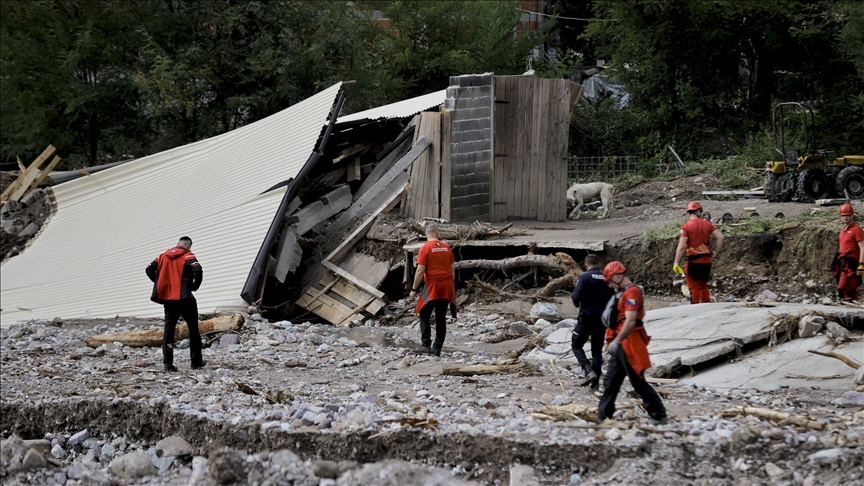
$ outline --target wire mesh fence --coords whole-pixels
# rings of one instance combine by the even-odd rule
[[[582,183],[604,181],[609,180],[621,175],[635,173],[639,172],[639,158],[636,156],[598,156],[588,157],[568,156],[568,180],[570,184],[578,182]]]

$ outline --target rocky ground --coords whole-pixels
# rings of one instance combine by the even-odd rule
[[[352,328],[287,321],[268,323],[253,313],[240,333],[223,335],[204,351],[207,368],[190,371],[186,351],[178,351],[179,373],[162,372],[160,349],[107,344],[92,350],[83,341],[90,335],[160,327],[159,321],[117,319],[104,321],[35,321],[2,329],[0,345],[2,370],[0,431],[4,439],[0,469],[3,484],[107,485],[112,484],[300,484],[307,485],[456,484],[860,484],[864,478],[864,390],[846,392],[768,387],[761,390],[693,388],[676,383],[655,384],[673,418],[668,425],[652,425],[625,383],[613,423],[595,423],[597,398],[586,388],[576,387],[582,372],[552,363],[522,363],[501,373],[457,377],[448,369],[467,365],[492,365],[532,348],[541,334],[573,322],[554,315],[542,320],[528,318],[530,308],[505,313],[470,305],[450,326],[442,357],[411,355],[420,335],[416,327],[385,326],[373,319]],[[754,407],[788,414],[799,419],[768,421],[737,407]]]

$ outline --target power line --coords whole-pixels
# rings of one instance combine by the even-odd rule
[[[611,22],[620,21],[620,19],[596,19],[580,18],[557,16],[558,19],[570,20],[587,21],[592,21]],[[553,15],[521,9],[522,8],[516,8],[516,10],[531,14],[534,14],[546,17],[553,17]]]

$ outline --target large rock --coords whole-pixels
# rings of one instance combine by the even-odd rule
[[[846,391],[841,397],[833,402],[839,407],[853,407],[857,408],[864,407],[864,392],[850,391]]]
[[[800,319],[798,329],[799,333],[799,337],[804,338],[811,337],[821,330],[825,322],[824,318],[820,316],[805,316]]]
[[[47,462],[43,455],[34,449],[29,449],[25,454],[22,463],[23,468],[27,470],[39,469],[43,468],[47,466]]]
[[[161,456],[170,456],[179,457],[192,455],[194,451],[193,446],[186,441],[183,437],[174,435],[163,439],[156,444],[156,448],[157,454]],[[161,454],[158,453],[161,449]]]
[[[509,327],[509,333],[515,335],[522,336],[526,336],[534,334],[534,333],[528,326],[526,322],[522,321],[517,321],[511,323]]]
[[[27,450],[27,447],[22,439],[13,433],[10,437],[0,442],[0,467],[4,468],[12,468],[20,465]]]
[[[824,326],[828,334],[837,344],[841,344],[852,340],[852,336],[850,332],[845,328],[836,322],[827,321]]]
[[[134,452],[115,458],[110,465],[110,469],[113,475],[125,479],[131,479],[148,476],[156,474],[157,470],[146,453],[142,452]]]
[[[360,469],[351,470],[342,474],[336,482],[337,486],[469,486],[477,483],[471,483],[454,477],[447,469],[427,467],[417,465],[402,461],[392,460],[387,460],[382,462],[366,464]]]
[[[539,486],[539,482],[534,470],[534,468],[526,465],[513,465],[510,469],[510,475],[509,486]]]
[[[559,313],[559,310],[557,305],[553,303],[541,302],[536,302],[532,307],[530,312],[532,316],[545,317],[557,317]]]
[[[210,476],[217,484],[226,485],[238,482],[243,482],[246,478],[246,474],[244,469],[245,461],[243,454],[236,450],[225,447],[212,452],[208,459],[208,471]]]

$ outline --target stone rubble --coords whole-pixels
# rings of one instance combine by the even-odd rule
[[[854,484],[864,480],[864,418],[857,401],[864,393],[852,391],[842,394],[820,390],[765,387],[759,390],[697,388],[676,383],[655,385],[673,417],[668,425],[653,426],[626,384],[619,397],[615,428],[592,428],[594,424],[581,418],[558,423],[530,415],[544,408],[574,403],[596,408],[598,398],[588,389],[575,386],[583,374],[578,367],[556,366],[565,389],[560,386],[549,362],[540,364],[538,374],[503,374],[462,377],[441,374],[444,367],[494,364],[509,352],[529,346],[537,330],[572,327],[576,321],[546,314],[543,319],[507,314],[488,315],[467,307],[449,327],[442,357],[412,355],[409,351],[420,343],[417,327],[387,327],[374,320],[353,328],[285,321],[268,323],[252,312],[244,330],[223,336],[203,351],[208,367],[190,371],[186,352],[174,354],[180,373],[162,372],[160,348],[130,348],[116,342],[93,350],[83,344],[88,335],[161,327],[159,320],[89,320],[32,321],[0,330],[2,379],[0,478],[4,484],[120,484],[203,485],[240,483],[313,485],[410,484],[509,484],[511,466],[532,466],[540,484],[602,484],[613,479],[622,484],[775,484],[805,484],[818,478],[819,484]],[[806,429],[749,416],[725,417],[722,410],[740,406],[759,407],[809,418],[825,425],[822,430]],[[39,441],[26,443],[11,432],[23,433]],[[56,423],[74,424],[75,430],[56,430]],[[49,416],[60,411],[69,414],[61,422]],[[483,343],[484,336],[497,336],[503,340]],[[99,419],[85,420],[91,408]],[[240,440],[247,448],[230,446]]]

